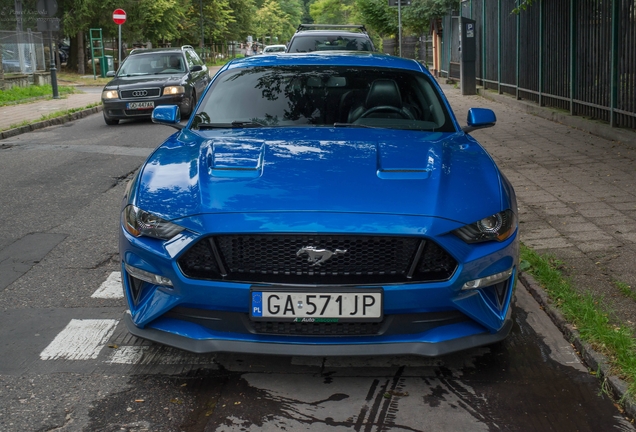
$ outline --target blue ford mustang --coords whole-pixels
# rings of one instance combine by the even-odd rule
[[[460,127],[437,83],[418,62],[374,53],[326,53],[265,55],[232,61],[217,73],[186,126],[181,127],[178,106],[155,107],[152,120],[180,129],[153,152],[127,187],[121,211],[120,248],[122,279],[130,313],[125,315],[129,331],[136,336],[195,352],[232,352],[293,355],[355,355],[410,354],[434,356],[500,341],[509,334],[518,260],[517,204],[513,188],[481,145],[467,133],[478,128],[492,126],[496,120],[492,110],[470,109],[467,126]]]

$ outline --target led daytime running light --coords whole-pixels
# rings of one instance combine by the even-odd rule
[[[462,287],[462,290],[477,289],[496,284],[503,281],[507,280],[512,274],[513,268],[500,273],[466,282]]]
[[[128,273],[132,276],[143,281],[156,285],[159,285],[172,287],[173,285],[170,279],[135,267],[125,264],[125,268]]]

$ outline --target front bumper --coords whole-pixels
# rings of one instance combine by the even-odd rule
[[[425,340],[417,341],[377,343],[369,342],[347,343],[293,343],[233,340],[220,338],[200,339],[194,339],[177,334],[149,327],[143,329],[136,327],[132,320],[130,314],[126,313],[124,321],[130,333],[138,337],[195,353],[220,353],[224,352],[246,354],[304,356],[366,356],[389,355],[416,355],[428,357],[440,356],[468,349],[492,344],[504,340],[512,329],[511,309],[508,310],[503,327],[496,333],[483,332],[437,342]]]
[[[141,99],[137,100],[131,99],[124,100],[120,99],[102,99],[104,116],[110,119],[117,119],[150,118],[152,114],[153,109],[139,109],[131,110],[127,109],[127,104],[133,102],[153,102],[155,107],[163,105],[178,105],[183,111],[186,100],[186,95],[183,94],[176,95],[162,96],[155,98]]]
[[[122,229],[120,233],[120,255],[126,265],[168,278],[174,286],[161,286],[146,282],[140,285],[130,284],[133,279],[122,263],[122,279],[130,312],[126,317],[128,328],[133,335],[194,352],[232,352],[287,355],[340,355],[415,354],[425,356],[436,356],[504,340],[511,328],[511,303],[514,293],[518,259],[518,232],[502,243],[466,244],[454,235],[432,235],[432,239],[456,256],[459,266],[450,279],[430,282],[355,285],[361,287],[383,289],[383,309],[387,325],[374,333],[361,334],[326,334],[295,332],[274,334],[250,325],[250,283],[194,279],[184,276],[177,263],[180,254],[198,241],[198,234],[184,232],[168,242],[146,238],[134,238]],[[460,289],[467,281],[504,272],[513,269],[509,280],[479,289]],[[463,319],[432,319],[426,314],[449,314],[461,312]],[[413,224],[412,232],[427,224],[419,217]],[[374,214],[374,219],[380,227],[383,218],[394,219]],[[404,222],[401,226],[409,235],[412,231]],[[348,225],[342,221],[352,216],[340,215],[339,222]],[[319,287],[299,286],[299,290]],[[448,232],[448,227],[442,227],[439,231]],[[217,226],[224,226],[217,217]]]

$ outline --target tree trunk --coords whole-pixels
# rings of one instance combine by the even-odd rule
[[[77,71],[78,64],[77,51],[77,44],[78,46],[77,38],[77,34],[69,37],[70,48],[69,51],[69,56],[67,60],[67,67],[66,65],[68,71]]]
[[[78,73],[83,76],[86,72],[85,70],[86,64],[85,52],[84,39],[84,31],[79,31],[77,35],[77,43]]]

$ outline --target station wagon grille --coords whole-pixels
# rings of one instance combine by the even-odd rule
[[[400,283],[448,280],[457,268],[457,261],[433,241],[412,237],[333,235],[300,235],[274,234],[270,235],[225,235],[201,239],[179,258],[178,263],[185,276],[196,279],[218,280],[255,283],[308,284],[347,284]],[[310,246],[316,249],[334,252],[338,250],[347,252],[334,254],[319,264],[310,260],[310,255],[301,251]]]
[[[121,90],[121,99],[140,99],[152,97],[156,97],[160,96],[161,90],[160,88],[148,88],[144,89]]]

